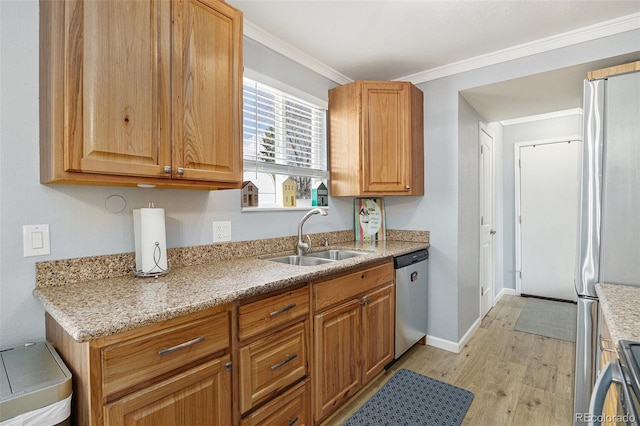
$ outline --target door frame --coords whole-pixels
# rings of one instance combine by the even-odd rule
[[[570,135],[568,136],[558,137],[518,142],[514,143],[514,167],[515,195],[514,199],[515,207],[515,214],[514,218],[515,228],[515,289],[516,295],[521,296],[521,267],[522,269],[521,224],[519,218],[521,215],[521,195],[520,186],[521,182],[520,169],[520,149],[527,146],[560,143],[572,141],[582,141],[581,135]]]
[[[491,154],[492,158],[491,163],[491,182],[493,198],[491,207],[493,219],[493,226],[497,229],[496,222],[496,187],[495,146],[496,140],[495,133],[492,132],[487,124],[480,121],[478,128],[478,174],[482,173],[480,163],[482,160],[481,145],[481,133],[483,132],[492,139],[493,145]],[[497,254],[495,233],[491,238],[493,239],[492,246],[492,257],[493,257],[491,270],[492,280],[491,296],[487,313],[496,305],[496,252]],[[482,305],[483,299],[481,282],[482,283],[481,277],[483,265],[480,260],[478,273],[479,279],[478,283],[479,299],[479,305],[480,321],[484,317],[482,311]],[[481,234],[483,225],[479,225],[478,232],[478,240],[477,244],[479,257],[482,249],[482,239]],[[478,202],[478,224],[480,222],[482,203]],[[482,197],[482,188],[479,184],[479,197]],[[481,176],[479,176],[479,182],[483,182]]]

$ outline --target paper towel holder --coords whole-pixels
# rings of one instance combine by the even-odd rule
[[[152,272],[146,272],[139,270],[137,270],[135,266],[131,267],[135,277],[157,277],[167,274],[172,270],[168,265],[166,269],[163,269],[159,264],[159,257],[156,257],[155,254],[156,252],[160,252],[161,248],[159,247],[159,243],[155,242],[154,257],[155,266],[160,269],[160,271]]]
[[[134,222],[134,227],[136,264],[131,269],[135,277],[156,277],[167,274],[171,271],[168,262],[165,231],[164,209],[155,209],[154,202],[149,202],[149,207],[135,210],[133,210]]]

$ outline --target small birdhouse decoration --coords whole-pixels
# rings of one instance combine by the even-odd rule
[[[317,188],[312,189],[312,206],[328,206],[328,190],[324,183],[321,182]]]
[[[296,198],[297,186],[295,182],[288,176],[281,184],[281,201],[283,207],[296,207]]]
[[[241,194],[241,207],[256,207],[259,205],[258,200],[259,191],[257,187],[250,181],[244,181],[242,185]]]

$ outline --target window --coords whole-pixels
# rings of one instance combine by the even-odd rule
[[[281,207],[285,205],[311,205],[311,191],[325,179],[327,174],[325,121],[326,110],[276,89],[244,77],[243,92],[243,140],[244,180],[253,182],[259,191],[259,207]],[[295,184],[295,199],[290,192],[294,186],[291,181]]]

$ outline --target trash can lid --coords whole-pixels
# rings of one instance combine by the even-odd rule
[[[37,342],[5,350],[0,352],[0,422],[18,415],[59,402],[70,396],[72,392],[71,374],[53,347],[49,342]]]

